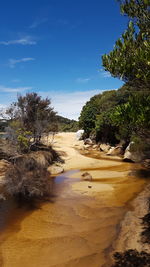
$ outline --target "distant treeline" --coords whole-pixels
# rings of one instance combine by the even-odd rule
[[[63,132],[76,132],[78,129],[78,122],[74,120],[71,120],[67,118],[57,115],[56,116],[56,122],[58,129],[58,131]],[[5,131],[9,124],[9,120],[0,120],[0,132],[5,132]]]
[[[71,120],[67,118],[57,115],[56,114],[56,118],[58,126],[58,131],[61,132],[75,132],[77,131],[79,126],[78,127],[78,122],[74,120]]]

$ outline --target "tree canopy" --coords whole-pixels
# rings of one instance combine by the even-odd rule
[[[21,148],[29,147],[28,146],[31,139],[35,141],[39,141],[43,134],[48,133],[51,131],[56,131],[57,126],[55,122],[56,117],[56,113],[51,105],[51,103],[50,99],[46,98],[47,99],[42,99],[38,94],[33,92],[34,93],[28,93],[24,96],[19,95],[17,101],[10,106],[6,112],[10,119],[9,126],[7,130],[10,134],[10,137],[19,142]]]
[[[108,54],[102,55],[103,64],[104,68],[111,73],[113,77],[117,77],[127,82],[131,82],[135,84],[139,87],[141,86],[146,88],[150,87],[150,0],[119,0],[122,14],[127,15],[130,20],[127,28],[120,38],[116,41],[114,49]]]

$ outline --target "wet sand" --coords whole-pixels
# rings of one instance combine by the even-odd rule
[[[119,225],[126,212],[132,209],[130,202],[144,187],[146,180],[128,174],[133,165],[128,163],[124,163],[119,159],[114,159],[93,158],[82,155],[75,149],[80,142],[76,142],[74,134],[70,133],[57,135],[54,146],[63,156],[65,160],[64,168],[65,172],[54,179],[53,188],[53,196],[50,202],[44,203],[37,209],[24,209],[16,207],[16,203],[6,203],[0,207],[0,266],[9,267],[95,267],[110,266],[110,261],[109,252],[113,243],[116,239],[119,229]],[[92,182],[83,181],[81,176],[84,171],[91,173],[93,178]]]

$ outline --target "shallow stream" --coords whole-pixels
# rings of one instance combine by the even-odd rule
[[[113,171],[121,173],[133,168],[133,164],[123,163],[120,165],[109,168],[100,168],[96,171],[107,171],[109,174],[109,178],[105,177],[101,178],[97,183],[102,184],[107,184],[113,186],[113,191],[103,191],[91,196],[81,191],[76,191],[72,189],[73,184],[80,182],[80,170],[75,170],[63,173],[54,179],[52,195],[51,200],[36,207],[18,207],[15,202],[9,201],[1,204],[0,211],[0,266],[9,267],[95,267],[110,266],[110,260],[109,255],[114,241],[117,237],[119,230],[119,224],[128,210],[132,208],[131,201],[142,189],[146,183],[146,179],[137,177],[133,174],[122,178],[110,178]],[[70,177],[75,173],[75,178]]]

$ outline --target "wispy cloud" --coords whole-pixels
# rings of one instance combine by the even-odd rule
[[[8,87],[1,85],[0,86],[0,92],[7,93],[17,93],[21,92],[19,93],[30,90],[33,88],[31,87],[15,87],[17,88]]]
[[[0,41],[1,46],[2,45],[7,45],[5,46],[18,44],[23,45],[35,45],[36,43],[36,41],[32,39],[34,38],[32,37],[28,35],[29,36],[24,36],[24,37],[19,39],[6,41]]]
[[[99,72],[101,76],[105,78],[109,78],[112,77],[110,73],[110,72],[103,70],[105,69],[101,69],[97,72]]]
[[[90,78],[78,78],[77,77],[76,82],[81,83],[86,83],[90,81],[92,79]]]
[[[34,58],[28,57],[27,58],[15,59],[9,59],[8,65],[10,68],[14,68],[16,64],[24,62],[27,62],[35,60]]]
[[[29,27],[30,29],[34,29],[41,25],[42,24],[46,23],[48,20],[48,18],[44,18],[40,19],[37,19],[34,21],[33,22]]]

